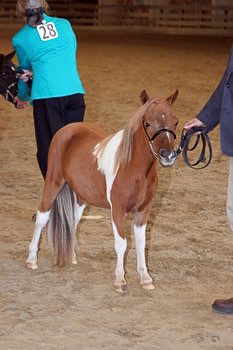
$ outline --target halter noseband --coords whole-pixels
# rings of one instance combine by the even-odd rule
[[[171,133],[174,138],[175,141],[176,139],[176,134],[170,129],[165,128],[159,129],[151,138],[148,134],[146,130],[146,128],[143,120],[143,127],[147,136],[149,141],[149,145],[152,152],[155,157],[155,158],[160,159],[160,155],[157,154],[155,150],[153,144],[153,140],[154,142],[155,138],[161,134],[166,132]]]

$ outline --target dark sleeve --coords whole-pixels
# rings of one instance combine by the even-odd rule
[[[201,111],[201,112],[195,117],[204,123],[207,127],[209,131],[210,131],[216,127],[220,122],[220,117],[222,106],[224,87],[226,83],[227,79],[227,70],[226,70],[219,84],[207,103]]]

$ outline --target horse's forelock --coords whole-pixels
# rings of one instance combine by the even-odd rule
[[[132,129],[134,134],[136,132],[141,124],[143,117],[150,105],[156,102],[159,102],[160,100],[159,98],[155,98],[155,99],[148,100],[145,104],[141,106],[129,121],[127,127],[125,128],[130,129]]]

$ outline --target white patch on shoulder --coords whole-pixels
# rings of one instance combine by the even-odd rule
[[[111,198],[111,189],[116,176],[118,169],[118,165],[116,168],[114,173],[115,161],[116,153],[121,142],[123,135],[123,131],[125,130],[121,130],[113,136],[106,145],[102,153],[98,154],[98,152],[99,144],[96,145],[93,154],[98,157],[97,158],[98,170],[104,174],[105,175],[106,185],[106,193],[107,199],[111,207],[112,207]]]
[[[114,176],[115,156],[122,139],[123,135],[123,130],[121,130],[115,134],[106,145],[103,151],[99,156],[98,153],[99,144],[96,145],[93,153],[96,157],[96,153],[97,155],[98,170],[102,172],[104,174],[110,176],[108,175]],[[116,169],[116,173],[117,171],[119,169]]]

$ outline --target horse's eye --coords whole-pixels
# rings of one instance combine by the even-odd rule
[[[152,125],[150,123],[146,122],[144,123],[145,127],[150,127]]]
[[[178,120],[175,124],[176,127],[178,124]]]

